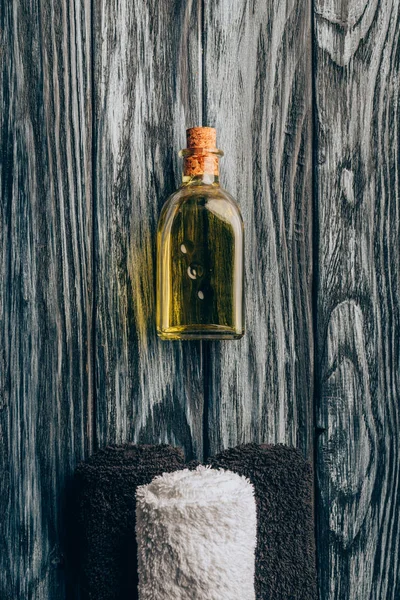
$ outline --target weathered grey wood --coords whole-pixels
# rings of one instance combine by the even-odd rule
[[[400,285],[399,234],[400,188],[399,136],[400,60],[399,56],[400,5],[397,0],[362,2],[351,0],[339,2],[317,0],[314,13],[316,38],[315,57],[317,128],[316,200],[318,204],[317,353],[318,358],[317,425],[323,429],[317,448],[318,499],[317,505],[320,588],[321,599],[375,600],[400,598],[400,499],[399,486],[400,414],[399,347],[400,325],[399,297]]]
[[[203,386],[200,344],[161,342],[155,336],[155,231],[160,210],[167,197],[180,183],[182,169],[176,152],[185,145],[185,128],[199,124],[201,106],[199,60],[199,2],[168,0],[164,2],[133,0],[96,0],[94,4],[95,16],[95,141],[96,151],[95,173],[96,331],[96,409],[97,443],[101,446],[111,442],[133,441],[150,443],[167,442],[183,446],[189,456],[202,456]]]
[[[312,448],[313,343],[311,299],[312,260],[311,229],[315,218],[316,357],[316,425],[322,430],[317,447],[317,525],[321,599],[390,600],[400,598],[399,387],[400,350],[399,265],[399,69],[400,6],[398,0],[314,0],[316,124],[315,217],[311,209],[311,4],[292,0],[198,0],[180,1],[102,0],[16,0],[0,3],[1,44],[0,129],[1,226],[0,231],[0,598],[57,600],[65,597],[64,557],[65,487],[74,465],[92,450],[92,437],[97,446],[129,440],[181,444],[191,458],[245,441],[280,441],[297,445],[308,455]],[[227,156],[221,161],[222,183],[241,203],[246,229],[247,334],[242,341],[205,344],[157,341],[154,329],[155,228],[162,203],[179,182],[181,166],[176,151],[184,145],[184,128],[201,123],[217,126],[219,143]],[[92,65],[94,69],[94,118],[92,122]],[[93,348],[92,308],[96,317],[95,344]],[[204,394],[208,424],[203,430]]]
[[[0,598],[5,599],[56,600],[65,596],[64,557],[64,512],[66,482],[76,462],[85,456],[91,446],[91,307],[92,301],[91,228],[91,89],[90,0],[15,0],[0,3],[1,43],[0,126],[0,179],[1,183],[0,228]]]
[[[218,144],[226,153],[221,163],[222,185],[239,200],[245,222],[246,290],[246,335],[241,341],[212,344],[209,357],[209,449],[211,453],[242,442],[284,442],[298,446],[308,453],[312,446],[313,344],[311,302],[312,265],[311,147],[311,34],[309,2],[278,1],[206,0],[204,20],[205,26],[205,124],[217,126]]]

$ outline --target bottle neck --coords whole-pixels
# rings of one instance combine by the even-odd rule
[[[182,179],[182,184],[187,185],[210,185],[219,186],[219,175],[214,175],[216,174],[206,172],[194,175],[186,174],[183,170]]]
[[[183,172],[182,181],[184,185],[194,185],[198,184],[219,185],[219,159],[223,153],[217,149],[191,148],[180,151],[180,155],[183,159]]]

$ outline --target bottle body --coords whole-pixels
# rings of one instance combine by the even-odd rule
[[[217,184],[208,184],[200,179],[181,186],[165,203],[160,217],[157,236],[157,333],[163,339],[239,339],[244,333],[244,298],[243,289],[244,267],[244,235],[243,222],[239,208],[234,199]]]

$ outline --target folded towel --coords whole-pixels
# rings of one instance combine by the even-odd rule
[[[71,507],[73,530],[70,545],[72,549],[73,569],[79,573],[82,600],[134,600],[137,596],[137,551],[135,535],[136,487],[151,482],[156,475],[184,468],[184,456],[181,450],[166,445],[154,446],[139,446],[128,444],[123,446],[110,446],[95,454],[86,462],[78,466],[74,482],[73,503]]]
[[[137,488],[136,530],[138,546],[139,600],[254,600],[254,556],[256,541],[256,510],[253,487],[246,478],[225,470],[216,470],[200,466],[194,472],[187,469],[157,477],[149,484]]]
[[[258,521],[255,588],[257,600],[277,599],[282,600],[315,600],[317,596],[313,513],[312,502],[312,468],[298,450],[281,445],[272,446],[248,444],[224,451],[207,461],[213,468],[222,467],[245,476],[254,484],[257,507]]]

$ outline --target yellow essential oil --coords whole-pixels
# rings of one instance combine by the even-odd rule
[[[218,167],[219,158],[223,153],[216,148],[216,130],[208,127],[195,127],[187,130],[187,148],[179,153],[184,159],[183,179],[181,187],[169,197],[162,210],[158,225],[157,242],[157,333],[163,339],[240,339],[244,333],[244,296],[243,292],[244,266],[244,233],[242,216],[235,200],[219,186]]]

